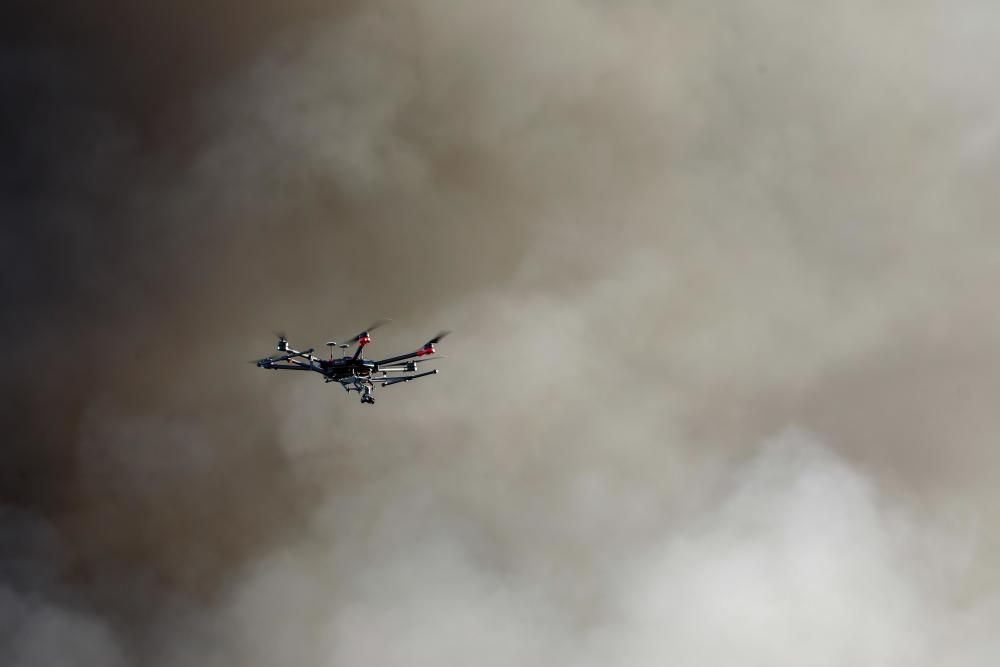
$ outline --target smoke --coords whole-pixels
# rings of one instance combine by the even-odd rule
[[[64,16],[23,9],[3,47],[0,73],[12,94],[2,108],[3,321],[11,348],[3,408],[7,445],[0,477],[0,657],[9,665],[382,665],[926,664],[987,665],[1000,651],[990,623],[1000,611],[1000,536],[997,527],[997,317],[988,306],[999,263],[993,187],[999,102],[990,85],[1000,54],[990,30],[998,10],[987,3],[847,3],[818,9],[793,3],[579,2],[474,7],[442,1],[352,3],[192,11],[183,4],[157,14],[71,4]],[[439,377],[380,391],[372,409],[310,378],[263,372],[242,362],[265,355],[277,328],[306,348],[343,336],[384,315],[395,321],[377,332],[371,352],[405,350],[450,327]]]

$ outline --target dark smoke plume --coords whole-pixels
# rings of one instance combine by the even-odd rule
[[[178,4],[154,8],[107,2],[13,3],[1,25],[0,194],[5,443],[0,474],[0,663],[7,665],[661,665],[993,665],[1000,650],[993,627],[1000,613],[998,334],[992,291],[1000,275],[995,179],[1000,138],[998,8],[979,2],[847,2],[824,8],[777,0],[744,3],[557,0],[551,3],[297,2]],[[372,350],[410,349],[444,327],[453,330],[439,377],[380,392],[373,410],[313,379],[266,373],[243,362],[268,354],[275,329],[310,347],[386,315],[395,321],[377,333]]]

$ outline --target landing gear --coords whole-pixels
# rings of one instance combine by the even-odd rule
[[[362,385],[360,390],[362,394],[361,398],[361,402],[373,405],[376,403],[372,393],[374,386],[371,381],[366,381],[358,384]]]

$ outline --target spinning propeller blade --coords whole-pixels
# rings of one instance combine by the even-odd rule
[[[440,332],[433,338],[426,343],[425,346],[426,347],[433,345],[439,342],[445,337],[451,333],[450,329]]]
[[[380,319],[375,322],[355,336],[342,342],[344,344],[352,344],[360,341],[361,338],[372,331],[392,321],[388,319]]]
[[[436,353],[435,344],[448,335],[450,331],[446,330],[440,332],[421,347],[415,354],[419,357],[435,354]]]

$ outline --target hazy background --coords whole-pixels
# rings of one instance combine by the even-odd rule
[[[1000,273],[1000,93],[1000,6],[993,2],[648,2],[337,2],[225,2],[133,7],[114,2],[7,3],[0,54],[0,256],[4,361],[4,438],[0,478],[0,662],[11,667],[293,665],[994,665],[1000,656],[999,359],[994,292]],[[448,327],[439,377],[378,392],[374,409],[311,377],[266,373],[244,362],[270,353],[277,328],[304,348],[350,334],[381,316],[395,321],[375,334],[372,355],[408,350]]]

